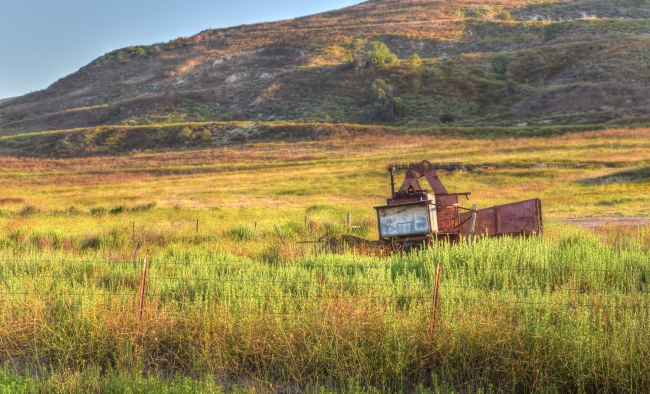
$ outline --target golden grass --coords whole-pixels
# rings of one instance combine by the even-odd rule
[[[605,184],[588,180],[614,174],[624,169],[647,166],[650,159],[650,129],[621,129],[564,135],[559,137],[485,140],[471,140],[430,136],[358,136],[348,140],[333,139],[315,142],[280,143],[259,143],[229,148],[156,154],[137,153],[128,156],[62,159],[0,157],[0,175],[3,185],[0,199],[17,198],[46,210],[63,209],[73,205],[86,209],[96,205],[159,201],[161,207],[179,205],[188,207],[236,206],[246,199],[259,198],[275,203],[307,205],[334,202],[369,207],[382,201],[387,195],[385,164],[396,161],[417,161],[425,159],[435,162],[456,161],[494,166],[496,170],[487,172],[441,174],[449,190],[474,191],[474,199],[485,205],[538,195],[554,204],[546,204],[546,213],[552,217],[566,216],[569,210],[580,209],[584,215],[625,213],[609,208],[595,209],[588,205],[613,194],[622,193],[628,197],[644,199],[648,183],[638,182]],[[626,207],[632,215],[648,212],[642,203]],[[540,163],[559,166],[557,168],[528,168]],[[5,208],[16,209],[16,203],[6,203]]]
[[[338,234],[347,232],[344,225],[347,212],[353,212],[353,222],[364,225],[355,235],[370,239],[377,239],[374,207],[384,203],[390,192],[386,164],[394,162],[412,162],[426,159],[436,163],[456,161],[493,166],[494,170],[448,173],[441,171],[440,176],[449,191],[473,192],[468,205],[475,202],[484,207],[537,197],[542,197],[545,221],[567,218],[601,216],[650,216],[650,186],[642,171],[650,165],[650,129],[621,129],[542,138],[479,140],[430,136],[359,135],[312,142],[250,144],[232,148],[153,154],[138,153],[126,156],[62,159],[0,158],[0,231],[57,249],[51,234],[67,239],[68,250],[78,250],[89,239],[117,232],[131,238],[135,223],[137,236],[145,240],[145,250],[156,250],[195,235],[196,219],[200,222],[199,234],[208,243],[234,229],[257,227],[264,239],[275,240],[274,225],[281,226],[292,242],[318,238],[328,231]],[[268,251],[253,242],[225,242],[221,239],[219,246],[233,253],[259,257]],[[138,212],[137,206],[156,202],[156,209]],[[311,233],[301,230],[306,217],[314,223]],[[128,258],[133,246],[124,247],[116,258]],[[105,212],[123,205],[125,213],[110,215]],[[641,171],[639,179],[625,175],[624,171]]]

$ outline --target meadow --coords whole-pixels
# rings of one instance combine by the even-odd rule
[[[650,216],[650,129],[624,129],[570,134],[545,138],[489,139],[411,135],[360,135],[349,138],[287,143],[257,143],[218,149],[61,159],[0,157],[0,358],[4,365],[0,384],[11,392],[164,392],[518,392],[647,392],[650,378],[648,320],[649,296],[650,230],[646,227],[587,230],[562,224],[564,218],[597,216]],[[390,193],[387,163],[425,160],[489,165],[491,169],[438,174],[449,191],[472,191],[468,204],[479,202],[478,208],[540,196],[544,203],[545,235],[522,239],[481,239],[457,245],[440,244],[414,255],[391,255],[351,246],[333,251],[315,240],[349,234],[370,240],[377,239],[373,206],[382,205]],[[133,362],[142,259],[150,260],[140,350]],[[435,321],[431,318],[436,264],[442,267],[440,302]],[[347,212],[352,213],[352,229],[346,226]]]

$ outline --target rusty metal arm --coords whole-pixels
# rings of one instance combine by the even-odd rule
[[[399,192],[407,192],[412,189],[412,190],[417,191],[422,190],[418,179],[424,176],[432,188],[434,194],[447,194],[447,192],[430,162],[426,161],[422,161],[422,162],[412,167],[406,174],[406,179],[400,188]]]

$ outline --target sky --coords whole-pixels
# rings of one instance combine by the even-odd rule
[[[76,71],[100,56],[115,49],[136,45],[145,45],[167,41],[182,36],[192,36],[206,29],[280,20],[303,16],[356,4],[362,0],[127,0],[96,1],[90,0],[0,0],[0,99],[18,96],[46,88],[57,80]]]

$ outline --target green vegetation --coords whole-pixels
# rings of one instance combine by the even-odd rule
[[[161,53],[171,51],[188,46],[191,40],[186,37],[179,37],[166,43],[162,43],[145,46],[134,46],[112,51],[97,59],[92,63],[96,64],[112,60],[115,60],[119,62],[127,62],[138,58],[145,59],[161,54]]]
[[[372,41],[369,45],[370,47],[366,55],[369,62],[372,66],[379,67],[387,65],[392,65],[398,63],[399,59],[395,54],[390,51],[386,44],[380,41]]]
[[[210,391],[261,392],[287,390],[342,392],[597,392],[606,386],[622,392],[637,392],[647,385],[649,286],[645,278],[648,274],[650,231],[646,228],[623,230],[608,227],[593,233],[559,224],[559,218],[579,216],[648,215],[649,130],[623,129],[540,138],[472,139],[383,133],[381,127],[354,134],[342,126],[319,129],[319,140],[288,143],[281,141],[188,152],[138,153],[123,156],[57,159],[0,157],[3,190],[0,194],[0,301],[0,336],[6,344],[1,356],[6,363],[0,382],[26,392],[87,392],[89,387],[107,392],[165,390],[169,392]],[[482,207],[539,196],[544,200],[545,237],[492,239],[454,245],[441,244],[421,253],[394,256],[369,245],[336,241],[343,235],[377,239],[374,206],[384,203],[389,191],[385,164],[426,159],[436,161],[462,161],[496,167],[468,173],[439,173],[449,191],[472,191],[471,201]],[[135,364],[132,359],[141,264],[146,255],[150,260],[140,354]],[[443,265],[440,300],[434,334],[430,341],[433,277],[437,262]],[[106,130],[92,134],[95,141],[114,138]],[[351,212],[353,228],[346,227],[346,213]],[[187,126],[181,125],[168,135],[173,138]]]
[[[418,68],[422,66],[422,61],[420,57],[417,53],[415,53],[409,57],[406,62],[409,66],[414,68]]]
[[[397,119],[405,114],[405,106],[403,100],[399,97],[395,96],[395,91],[394,86],[382,79],[378,79],[371,85],[371,101],[373,105],[370,115],[371,118],[380,120],[384,120],[388,119],[393,120]]]
[[[295,20],[210,30],[161,44],[128,47],[111,52],[48,88],[0,105],[0,392],[145,392],[468,393],[647,392],[649,386],[650,231],[649,227],[582,229],[565,225],[567,218],[650,216],[650,135],[648,114],[650,69],[648,0],[570,2],[510,0],[494,5],[447,2],[383,0]],[[456,245],[439,244],[420,252],[395,256],[369,241],[377,239],[375,206],[384,204],[389,193],[386,163],[424,160],[484,165],[473,172],[439,173],[448,190],[473,192],[465,208],[478,201],[480,208],[541,196],[546,234],[525,239],[477,239]],[[133,361],[142,258],[150,261],[139,353]],[[439,309],[432,321],[434,275],[438,262],[442,268]]]
[[[110,253],[117,247],[115,241],[101,243],[79,255],[44,250],[6,239],[2,267],[5,312],[0,327],[11,345],[6,349],[13,360],[31,368],[46,368],[42,373],[78,384],[77,392],[92,383],[110,384],[104,376],[133,376],[143,369],[151,376],[189,377],[201,382],[208,375],[220,386],[233,381],[252,390],[294,387],[309,391],[321,384],[343,392],[350,382],[382,392],[410,391],[439,384],[460,390],[492,387],[495,391],[521,392],[546,390],[596,392],[603,386],[636,392],[647,386],[648,315],[648,238],[648,229],[626,233],[624,243],[606,244],[599,237],[583,231],[551,226],[545,238],[481,240],[470,244],[438,245],[421,254],[376,258],[350,253],[339,255],[284,252],[282,246],[263,237],[258,241],[278,249],[265,260],[253,260],[214,250],[212,241],[201,247],[202,237],[195,237],[196,246],[176,244],[152,254],[140,356],[135,366],[131,360],[140,265],[105,261],[97,253]],[[440,306],[432,343],[429,339],[432,292],[436,262],[443,264]],[[238,229],[232,242],[242,242],[251,230]],[[127,387],[139,383],[127,380]]]

